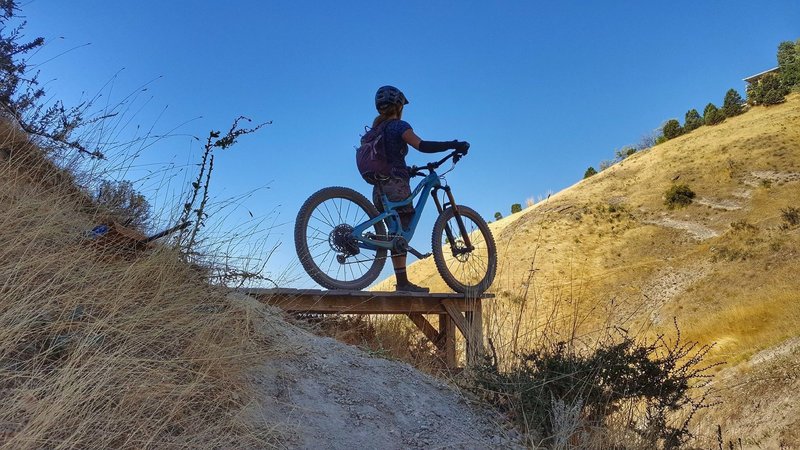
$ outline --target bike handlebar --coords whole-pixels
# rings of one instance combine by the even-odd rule
[[[410,171],[412,176],[424,176],[426,174],[419,172],[424,169],[431,171],[435,170],[447,161],[452,158],[455,165],[465,154],[457,150],[454,150],[446,156],[439,161],[427,163],[425,166],[417,167],[419,166],[411,166]],[[466,149],[470,148],[468,143]]]

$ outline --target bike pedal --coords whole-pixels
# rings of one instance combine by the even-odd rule
[[[423,259],[427,258],[431,256],[431,253],[427,253],[423,254],[416,250],[411,247],[407,247],[407,251],[419,259]]]

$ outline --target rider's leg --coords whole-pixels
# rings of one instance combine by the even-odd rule
[[[411,196],[410,181],[407,179],[392,178],[381,182],[381,189],[377,185],[373,190],[373,202],[379,211],[384,212],[383,203],[381,199],[381,192],[382,190],[390,201],[401,201]],[[422,293],[429,292],[429,289],[415,285],[408,280],[406,269],[407,253],[397,254],[392,251],[392,262],[396,277],[396,289],[399,291],[418,292]],[[397,209],[400,216],[402,227],[407,230],[414,215],[414,209],[412,205],[405,205]]]

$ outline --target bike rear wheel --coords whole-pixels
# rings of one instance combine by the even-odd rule
[[[432,251],[437,269],[447,285],[456,292],[471,295],[477,295],[482,293],[490,287],[496,274],[497,258],[495,241],[485,220],[475,211],[465,206],[458,205],[458,217],[453,207],[444,210],[439,216],[434,224],[432,236]],[[464,235],[469,237],[472,249],[466,246]],[[463,232],[458,222],[459,216],[464,226]]]
[[[351,234],[355,226],[379,215],[377,209],[366,197],[354,190],[343,187],[328,187],[320,190],[309,197],[298,212],[294,234],[296,251],[302,266],[312,279],[324,287],[330,289],[357,290],[365,288],[378,277],[385,263],[387,250],[382,248],[373,250],[358,248],[358,243]],[[384,222],[378,222],[368,231],[377,236],[387,236]]]

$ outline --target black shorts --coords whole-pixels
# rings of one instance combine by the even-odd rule
[[[404,200],[411,197],[410,180],[401,178],[391,178],[381,182],[381,187],[389,200],[395,202]],[[396,209],[400,217],[403,228],[407,229],[414,214],[415,210],[412,204],[407,204]],[[373,203],[380,212],[384,212],[379,189],[375,185],[372,195]]]

